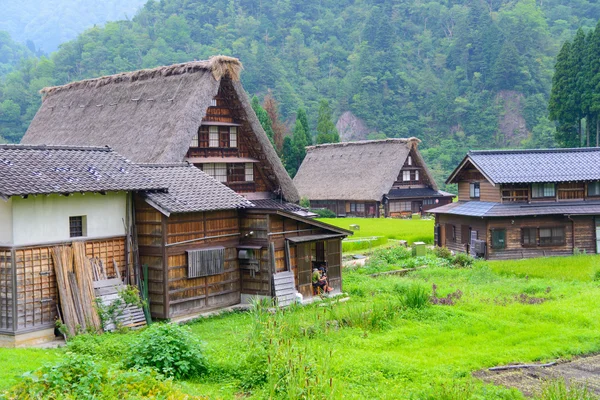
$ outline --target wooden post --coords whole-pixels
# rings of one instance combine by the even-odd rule
[[[269,273],[270,279],[271,285],[270,283],[269,294],[272,298],[274,294],[273,285],[273,276],[276,272],[275,250],[275,245],[272,241],[270,244],[269,242],[269,261],[270,269]]]
[[[291,259],[289,241],[287,240],[285,240],[285,254],[286,270],[288,271],[292,271],[291,264]]]
[[[17,283],[16,260],[16,252],[13,247],[11,250],[11,260],[12,282],[12,322],[13,326],[12,329],[15,333],[18,329],[18,324],[17,301]]]

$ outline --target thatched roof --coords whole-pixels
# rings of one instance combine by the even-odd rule
[[[294,180],[296,186],[301,196],[313,200],[356,200],[381,201],[382,197],[389,192],[397,178],[403,165],[411,150],[428,176],[434,190],[438,189],[417,148],[420,140],[416,138],[392,139],[326,144],[307,147],[307,154]]]
[[[42,105],[22,140],[24,144],[73,145],[109,146],[132,161],[139,163],[170,163],[183,161],[192,139],[218,90],[222,81],[227,80],[231,85],[242,106],[243,123],[254,133],[264,155],[262,168],[276,181],[286,199],[293,202],[300,200],[297,192],[267,137],[251,107],[250,101],[239,80],[242,65],[238,59],[222,56],[216,56],[206,61],[197,61],[85,80],[57,87],[46,88],[41,91],[44,96]]]

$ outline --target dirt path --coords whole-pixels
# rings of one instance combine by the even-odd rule
[[[594,393],[600,395],[600,354],[576,358],[572,361],[559,362],[555,365],[548,367],[539,367],[513,370],[495,371],[484,370],[475,372],[474,376],[486,382],[504,386],[517,388],[525,395],[529,397],[539,393],[544,381],[548,379],[558,379],[563,378],[569,383],[574,383],[585,386]]]

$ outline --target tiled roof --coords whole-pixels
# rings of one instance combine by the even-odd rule
[[[156,183],[137,166],[107,147],[40,146],[34,145],[12,145],[2,144],[0,148],[0,196],[6,197],[23,195],[86,192],[123,191],[136,191],[165,189],[161,185]]]
[[[256,208],[260,209],[275,210],[287,211],[303,217],[314,217],[318,215],[305,208],[293,203],[286,202],[273,199],[262,199],[258,200],[252,200],[252,202]]]
[[[428,187],[424,188],[398,189],[391,189],[387,196],[390,199],[412,198],[429,197],[444,197],[448,196],[453,198],[455,195],[445,192],[444,192]]]
[[[223,184],[219,182],[192,165],[185,163],[175,164],[138,164],[156,182],[167,187],[169,192],[163,193],[155,192],[146,194],[147,199],[163,211],[170,213],[180,213],[253,207],[252,203]]]
[[[433,213],[480,217],[511,217],[541,215],[595,215],[600,214],[600,201],[586,201],[534,203],[529,204],[525,203],[504,204],[491,202],[470,201],[468,202],[458,202],[438,207],[428,211]]]
[[[481,151],[472,151],[468,153],[468,157],[479,170],[495,184],[504,183],[565,182],[596,180],[600,180],[600,148],[574,148],[572,149],[523,150]]]

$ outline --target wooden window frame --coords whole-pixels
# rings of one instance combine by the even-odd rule
[[[538,228],[536,227],[522,227],[521,230],[521,243],[522,247],[537,247],[538,245]],[[533,243],[531,243],[531,232],[533,232]],[[525,243],[525,237],[527,236],[528,238],[529,243]],[[529,234],[527,235],[526,236],[526,231],[529,231]]]
[[[565,226],[551,226],[547,227],[538,227],[539,247],[553,247],[564,246],[566,243],[566,231]],[[545,244],[542,239],[542,230],[550,230],[551,235],[549,236],[550,242]],[[559,230],[563,232],[561,236],[554,236],[555,230]],[[559,240],[554,239],[559,237]]]
[[[245,169],[245,181],[248,182],[253,182],[254,180],[254,163],[245,163],[244,167]]]
[[[237,163],[228,163],[227,166],[227,183],[240,182],[246,182],[246,176],[245,165]]]
[[[411,181],[410,171],[406,170],[402,171],[402,180],[403,182],[407,182]]]
[[[480,199],[481,191],[481,189],[480,182],[470,182],[469,185],[469,195],[470,199]]]
[[[490,247],[495,250],[501,250],[506,249],[506,236],[507,238],[506,231],[508,231],[504,228],[494,228],[496,229],[491,229],[490,242]],[[503,240],[502,245],[495,245],[494,238],[494,233],[497,232],[503,232]]]
[[[413,165],[412,161],[412,157],[410,154],[407,159],[407,164],[408,166],[412,166]]]
[[[588,182],[586,185],[586,195],[589,197],[600,197],[600,182]],[[597,185],[598,187],[598,194],[590,194],[589,190],[590,186],[591,185]]]
[[[238,146],[238,131],[237,127],[233,126],[229,128],[229,147],[232,148],[237,148]]]
[[[209,140],[208,147],[213,148],[219,148],[220,142],[219,127],[217,126],[209,126],[208,132],[208,136]]]
[[[531,198],[534,199],[549,199],[556,198],[557,191],[557,187],[556,183],[532,183],[531,186]],[[552,185],[553,189],[553,194],[551,195],[545,195],[546,185]],[[537,186],[541,186],[541,191],[542,195],[540,196],[536,196],[535,193],[535,189],[533,189]]]

